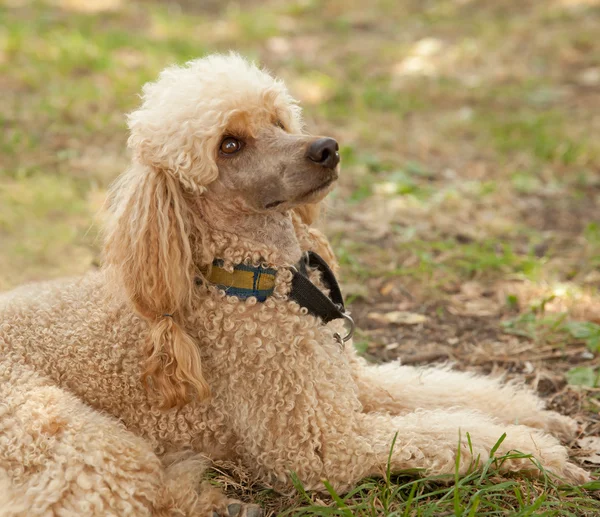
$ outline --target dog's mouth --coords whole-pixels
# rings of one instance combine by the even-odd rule
[[[299,201],[304,200],[311,197],[320,192],[327,189],[330,186],[337,180],[337,175],[335,175],[330,178],[321,184],[298,196],[294,198],[294,201]],[[265,205],[265,209],[272,209],[277,207],[289,200],[279,200],[277,201],[271,202]]]
[[[327,181],[326,181],[320,185],[312,189],[298,197],[298,199],[303,199],[311,196],[321,191],[326,189],[337,179],[337,175],[330,177]]]

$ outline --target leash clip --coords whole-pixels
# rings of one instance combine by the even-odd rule
[[[340,312],[342,316],[348,325],[347,335],[343,337],[338,333],[334,333],[334,336],[341,346],[342,345],[353,337],[355,330],[355,325],[354,321],[350,316],[350,315],[344,312]]]

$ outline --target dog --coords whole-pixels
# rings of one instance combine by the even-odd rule
[[[320,202],[334,186],[340,170],[338,143],[332,138],[311,136],[304,131],[300,108],[281,82],[236,54],[209,56],[163,70],[157,81],[144,85],[141,106],[128,117],[132,163],[111,188],[105,226],[103,267],[82,277],[28,285],[3,295],[0,299],[0,510],[2,516],[90,516],[259,515],[257,507],[237,503],[200,482],[208,460],[241,461],[256,479],[277,489],[290,488],[293,471],[308,490],[324,490],[322,479],[328,479],[336,490],[347,491],[365,476],[384,474],[389,461],[393,473],[412,468],[433,475],[467,471],[507,433],[497,453],[515,450],[531,454],[545,469],[572,483],[589,480],[587,472],[568,461],[567,451],[557,439],[570,440],[578,427],[572,419],[544,409],[542,401],[523,386],[435,367],[417,368],[395,364],[372,366],[356,354],[349,335],[349,317],[339,300],[335,258],[325,236],[312,227]],[[533,461],[523,458],[502,462],[501,471],[539,472]]]

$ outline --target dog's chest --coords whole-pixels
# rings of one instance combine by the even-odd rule
[[[218,369],[223,364],[247,367],[251,370],[261,369],[267,363],[275,358],[293,357],[297,355],[331,354],[336,357],[339,353],[339,344],[331,327],[323,324],[317,317],[311,315],[297,304],[282,298],[270,298],[263,302],[258,302],[252,299],[244,300],[223,295],[215,290],[204,302],[196,312],[190,326],[207,362],[213,364]]]

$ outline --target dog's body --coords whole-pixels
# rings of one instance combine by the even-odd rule
[[[314,250],[336,266],[325,237],[310,227],[311,203],[319,201],[338,169],[329,154],[320,153],[309,188],[280,165],[268,185],[251,191],[256,181],[239,184],[236,162],[226,155],[208,174],[203,144],[175,142],[176,160],[163,142],[199,132],[178,120],[172,131],[152,124],[148,110],[173,94],[165,80],[191,88],[190,69],[240,72],[242,85],[252,83],[258,99],[249,113],[243,112],[237,124],[255,127],[245,143],[250,162],[257,149],[301,141],[304,149],[315,142],[300,133],[298,119],[282,86],[235,56],[210,58],[168,73],[148,91],[144,107],[130,122],[135,164],[113,191],[112,217],[107,224],[106,268],[82,278],[23,287],[0,298],[0,515],[201,515],[225,511],[227,499],[211,490],[197,491],[204,465],[194,453],[213,459],[241,460],[260,480],[278,487],[289,486],[292,470],[310,489],[321,489],[324,477],[342,491],[366,476],[385,472],[393,437],[398,434],[391,458],[392,470],[422,469],[432,474],[453,473],[459,438],[462,434],[461,472],[466,472],[477,455],[485,459],[504,431],[508,434],[499,452],[515,449],[532,454],[549,470],[572,481],[585,481],[587,473],[568,462],[566,450],[550,433],[569,440],[576,427],[570,419],[543,409],[541,401],[526,389],[443,369],[418,369],[396,365],[370,366],[356,355],[350,341],[343,348],[334,335],[341,322],[325,324],[289,299],[292,269],[306,250]],[[229,269],[239,263],[266,263],[277,271],[273,293],[263,302],[229,296],[201,279],[216,257]],[[252,119],[262,101],[288,129],[282,135]],[[528,459],[504,462],[503,469],[536,471]],[[228,118],[214,131],[213,146],[231,131]],[[223,153],[243,148],[227,137],[220,146]],[[323,289],[318,273],[313,271],[310,279]],[[467,447],[466,432],[472,437],[473,453]]]

